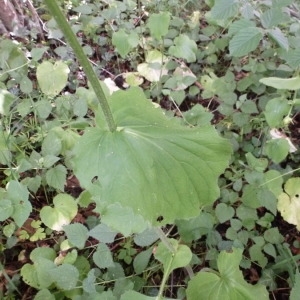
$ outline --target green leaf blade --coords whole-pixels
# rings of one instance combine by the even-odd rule
[[[218,20],[226,20],[234,16],[238,13],[239,6],[239,2],[235,0],[226,0],[228,1],[217,0],[211,11],[211,17]]]
[[[154,38],[159,39],[167,34],[169,26],[170,20],[170,13],[166,12],[161,12],[157,14],[151,14],[150,18],[149,16],[148,24],[147,24],[150,30],[151,34]]]
[[[112,107],[120,130],[113,133],[96,128],[90,128],[79,141],[75,149],[75,172],[83,187],[93,188],[92,180],[96,175],[100,184],[101,202],[106,204],[119,203],[124,207],[131,207],[135,213],[154,225],[171,223],[176,219],[196,216],[202,206],[213,202],[220,195],[216,180],[227,164],[231,151],[231,146],[226,141],[219,137],[216,131],[210,126],[199,129],[186,128],[173,121],[166,119],[162,112],[156,109],[145,98],[141,90],[133,90],[125,92],[117,92],[113,94]],[[183,210],[182,200],[185,204]],[[126,100],[126,106],[122,105]],[[161,223],[157,220],[162,218]]]
[[[53,64],[47,61],[43,61],[37,68],[37,79],[40,87],[43,93],[49,96],[53,97],[59,94],[64,87],[67,83],[68,78],[68,74],[70,71],[68,67],[65,63],[61,61],[57,61],[57,62]]]
[[[248,27],[250,28],[246,28],[242,29],[235,35],[234,36],[229,43],[229,47],[230,55],[234,56],[235,57],[240,57],[246,55],[250,52],[256,49],[262,37],[262,33],[261,32],[258,28],[254,27]]]

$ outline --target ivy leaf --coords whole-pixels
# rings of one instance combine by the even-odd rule
[[[142,216],[144,220],[156,225],[171,223],[176,219],[193,217],[197,215],[202,206],[212,203],[219,195],[217,179],[227,165],[231,150],[229,143],[220,137],[212,126],[204,126],[200,128],[189,128],[181,126],[177,120],[166,118],[161,110],[155,108],[145,97],[140,88],[132,88],[126,91],[117,91],[111,97],[111,106],[118,128],[116,132],[110,132],[106,127],[103,118],[97,120],[99,127],[87,129],[74,149],[74,171],[82,186],[94,194],[96,199],[100,197],[99,210],[104,211],[109,204],[118,203],[123,207],[130,207],[136,215]],[[96,190],[96,184],[92,182],[96,175],[100,185]],[[127,224],[118,229],[123,231]],[[121,217],[117,213],[115,219]]]
[[[139,40],[138,35],[134,32],[129,33],[131,34],[127,34],[124,29],[120,29],[118,32],[114,32],[112,38],[112,43],[116,48],[118,52],[121,56],[123,58],[125,58],[128,53],[135,47],[138,45]]]
[[[187,35],[181,34],[179,36],[174,39],[174,42],[175,46],[171,46],[169,49],[169,54],[174,56],[178,58],[181,58],[186,59],[187,62],[195,62],[196,60],[197,45],[196,45],[195,41],[190,39]]]
[[[43,61],[37,68],[37,74],[36,72],[38,82],[41,89],[44,94],[54,97],[60,93],[67,83],[68,79],[68,74],[70,71],[67,65],[63,61],[58,61],[53,64],[48,61]]]
[[[256,300],[258,295],[261,300],[269,299],[268,293],[265,286],[259,284],[255,285],[248,284],[244,279],[242,273],[239,268],[239,265],[242,258],[242,250],[234,248],[231,254],[224,251],[221,252],[218,257],[217,262],[219,273],[199,272],[196,276],[192,278],[188,284],[187,293],[187,299],[217,299],[230,300],[235,299]]]
[[[240,57],[246,55],[250,52],[256,49],[262,37],[262,33],[261,32],[258,28],[254,27],[248,27],[250,28],[245,28],[240,30],[237,34],[233,36],[229,43],[229,47],[230,55],[234,56],[235,57]]]
[[[277,206],[278,210],[281,214],[284,220],[291,224],[296,225],[298,230],[300,230],[300,177],[296,177],[298,178],[291,178],[285,183],[284,188],[285,192],[280,194],[278,197],[278,202]]]
[[[157,39],[159,39],[163,36],[165,36],[168,32],[169,25],[170,21],[170,13],[168,12],[161,12],[157,14],[151,14],[151,16],[149,18],[147,26],[149,27],[151,34],[151,36]]]

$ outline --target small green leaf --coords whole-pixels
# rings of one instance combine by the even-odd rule
[[[136,232],[135,233],[144,231],[147,227],[147,224],[143,218],[139,215],[135,215],[133,209],[127,206],[123,207],[118,203],[113,204],[109,205],[103,210],[101,210],[101,218],[102,222],[109,225],[113,229],[122,233],[125,237],[129,236],[132,232]],[[95,211],[97,211],[97,207],[96,209]],[[126,226],[123,225],[126,224]]]
[[[216,207],[216,215],[220,223],[224,223],[229,220],[234,216],[235,212],[233,208],[234,207],[229,206],[224,203],[219,203]]]
[[[252,300],[256,300],[258,295],[261,300],[265,300],[269,299],[269,296],[265,286],[259,284],[253,285],[249,284],[244,280],[243,275],[239,268],[242,257],[242,249],[234,249],[230,254],[223,250],[218,257],[217,262],[219,274],[207,272],[200,272],[189,281],[187,291],[187,299],[201,299],[205,300],[214,299],[230,300],[235,299]]]
[[[13,212],[13,208],[12,203],[10,200],[5,199],[1,199],[0,202],[0,220],[1,222],[6,220],[7,219],[11,216]]]
[[[187,35],[181,34],[173,40],[175,45],[170,47],[169,50],[169,54],[174,56],[178,58],[182,58],[186,60],[188,62],[195,62],[196,60],[197,45],[194,40],[191,40]]]
[[[69,70],[68,66],[62,61],[57,61],[53,64],[48,61],[43,61],[37,68],[37,74],[36,72],[38,82],[41,89],[44,94],[54,97],[60,93],[67,83]]]
[[[25,264],[21,269],[21,275],[24,282],[29,285],[37,289],[39,289],[48,288],[53,282],[50,277],[50,272],[54,269],[56,268],[55,264],[51,261],[45,258],[41,257],[37,258],[36,257],[34,264]]]
[[[146,62],[142,63],[137,66],[137,69],[140,75],[144,77],[151,82],[158,82],[161,78],[161,76],[165,75],[169,72],[163,64],[166,60],[166,57],[160,52],[157,50],[152,50],[147,53],[146,58]]]
[[[97,277],[95,275],[95,269],[91,269],[88,273],[87,277],[83,280],[82,285],[84,291],[90,294],[96,293],[95,282]]]
[[[77,214],[77,204],[71,196],[64,194],[60,194],[55,196],[53,200],[54,208],[49,206],[45,206],[41,209],[40,214],[41,219],[44,224],[53,230],[59,231],[63,230],[63,225],[68,225]]]
[[[287,51],[289,50],[289,42],[287,38],[280,29],[276,27],[276,28],[269,30],[269,32],[268,32],[271,38],[273,38],[281,48]]]
[[[32,92],[33,88],[33,86],[32,82],[27,76],[23,76],[20,81],[20,88],[22,92],[26,94],[30,94]]]
[[[114,266],[114,264],[111,252],[107,245],[103,243],[99,243],[101,244],[98,244],[97,250],[94,252],[93,257],[94,262],[98,267],[102,269],[112,267]]]
[[[161,37],[165,36],[168,32],[169,25],[170,21],[170,13],[168,12],[161,12],[157,14],[151,14],[148,20],[147,26],[149,27],[151,34],[151,36],[157,39],[161,39]]]
[[[289,113],[290,107],[289,103],[288,103],[287,99],[278,98],[274,98],[274,99],[269,100],[265,108],[264,115],[265,113],[266,120],[269,126],[272,127],[279,127],[282,125],[283,119]]]
[[[282,244],[284,242],[284,238],[280,233],[277,227],[274,227],[269,229],[264,232],[264,237],[265,241],[270,243],[273,244]]]
[[[83,249],[85,245],[85,243],[88,238],[88,229],[83,225],[79,223],[74,223],[76,224],[72,224],[64,226],[63,229],[65,232],[70,243],[79,249]]]
[[[88,234],[92,237],[103,243],[112,243],[114,240],[117,234],[117,232],[111,230],[107,225],[103,224],[100,224],[90,230]]]
[[[62,165],[58,165],[50,169],[46,172],[46,180],[48,185],[62,191],[64,190],[64,186],[66,181],[66,176],[67,172],[66,168]]]
[[[300,292],[300,274],[298,270],[296,270],[295,279],[295,281],[293,287],[291,291],[290,298],[290,300],[298,300],[298,299]]]
[[[270,86],[276,89],[296,90],[300,89],[300,76],[296,76],[296,77],[289,78],[269,77],[262,78],[258,81],[268,86]]]
[[[0,89],[0,114],[4,115],[8,115],[10,112],[10,108],[14,100],[14,95],[7,91],[3,89]]]
[[[134,259],[133,264],[134,270],[137,275],[141,274],[146,268],[149,262],[150,258],[152,254],[152,248],[148,248],[148,249],[137,254],[135,258]]]
[[[231,36],[235,34],[242,29],[250,27],[255,27],[255,23],[252,21],[248,19],[242,19],[235,21],[229,26],[228,35]]]
[[[43,141],[42,146],[42,154],[43,156],[50,155],[58,156],[60,153],[62,149],[62,141],[54,131],[50,131],[47,135]]]
[[[168,247],[162,242],[160,242],[156,250],[154,255],[156,259],[163,263],[164,271],[165,272],[171,273],[175,269],[187,266],[190,262],[192,258],[192,253],[189,247],[185,245],[179,244],[177,240],[173,239],[168,239],[168,241],[172,246],[174,248],[174,252],[172,253]]]
[[[11,216],[19,227],[21,227],[27,219],[29,216],[32,210],[32,206],[29,200],[28,201],[29,193],[26,187],[22,184],[16,181],[12,180],[7,185],[7,196],[8,198],[11,202],[14,210]]]
[[[262,15],[261,13],[260,19],[263,26],[265,28],[269,29],[280,24],[281,23],[285,20],[287,15],[283,13],[282,9],[280,8],[273,8],[266,10]]]
[[[285,192],[279,195],[278,198],[278,202],[277,207],[282,216],[284,220],[291,224],[292,224],[296,225],[298,230],[300,230],[300,177],[295,177],[297,178],[291,178],[285,183],[284,188]]]
[[[144,295],[133,290],[128,290],[130,291],[127,291],[122,295],[120,300],[155,300],[158,298],[156,297],[152,297]],[[167,300],[169,299],[165,298],[163,299]]]
[[[69,264],[63,264],[53,269],[49,272],[51,277],[52,281],[56,283],[57,287],[63,290],[70,290],[75,288],[77,284],[78,278],[79,280],[79,273],[78,269],[74,266]]]
[[[52,110],[52,106],[49,100],[47,99],[42,99],[35,103],[35,108],[39,117],[42,119],[47,119],[50,114]]]
[[[41,290],[35,295],[34,300],[55,300],[55,296],[52,294],[51,293],[48,289],[43,289]]]
[[[134,32],[129,33],[131,34],[127,34],[124,29],[120,29],[119,31],[113,33],[112,39],[112,43],[116,48],[118,52],[121,56],[123,58],[125,58],[128,53],[134,48],[138,45],[139,40],[138,35]]]
[[[262,37],[262,33],[261,32],[258,28],[254,27],[248,27],[250,28],[245,28],[240,30],[237,34],[233,36],[229,43],[229,47],[230,55],[234,56],[235,57],[240,57],[246,55],[257,48]]]
[[[270,159],[276,163],[279,163],[285,159],[289,152],[290,147],[288,142],[286,139],[282,139],[278,138],[280,139],[275,139],[269,140],[266,144],[264,149],[265,149],[266,154]]]
[[[211,17],[218,20],[225,20],[235,16],[238,12],[239,8],[240,5],[238,1],[234,0],[226,0],[226,2],[222,0],[216,0],[214,5],[211,10]]]

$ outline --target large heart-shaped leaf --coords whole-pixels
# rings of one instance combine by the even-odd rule
[[[110,103],[118,128],[116,132],[110,132],[102,119],[98,120],[98,127],[88,129],[80,139],[74,150],[74,170],[82,186],[90,190],[94,196],[100,209],[112,203],[119,203],[124,207],[131,207],[136,215],[140,215],[155,226],[173,222],[176,219],[193,217],[199,213],[200,208],[213,202],[219,195],[219,189],[217,183],[218,176],[222,173],[227,165],[231,152],[230,144],[218,135],[213,126],[207,126],[200,128],[190,128],[184,127],[175,119],[167,119],[160,109],[154,107],[139,88],[133,88],[127,91],[117,91],[110,97]]]

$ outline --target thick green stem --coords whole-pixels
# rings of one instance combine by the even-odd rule
[[[108,102],[104,92],[100,84],[97,76],[90,64],[83,50],[71,28],[62,12],[57,3],[56,0],[44,0],[45,3],[51,14],[57,23],[60,29],[63,33],[67,41],[72,48],[77,58],[93,88],[98,99],[102,110],[110,131],[112,132],[116,130],[116,125],[114,121],[112,113],[108,104]]]

